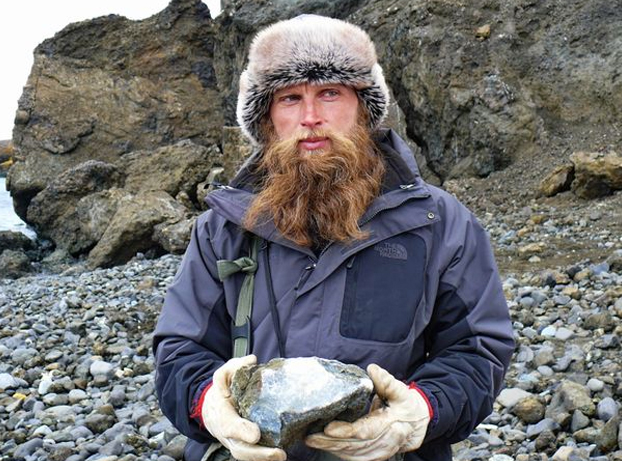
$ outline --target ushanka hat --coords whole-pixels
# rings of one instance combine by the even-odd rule
[[[248,65],[240,78],[237,111],[237,119],[245,134],[256,144],[262,146],[264,142],[260,128],[261,120],[268,112],[274,93],[281,88],[306,83],[322,84],[333,83],[346,85],[355,89],[361,102],[368,111],[370,128],[376,128],[386,115],[389,101],[389,91],[384,79],[382,69],[378,63],[374,45],[367,33],[355,25],[336,19],[314,15],[304,15],[276,23],[259,32],[254,39],[249,50]]]

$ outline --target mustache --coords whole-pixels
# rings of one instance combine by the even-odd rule
[[[321,139],[326,139],[332,140],[339,136],[339,135],[329,129],[318,128],[311,130],[299,129],[287,138],[279,139],[276,142],[280,144],[289,146],[294,147],[301,141]]]

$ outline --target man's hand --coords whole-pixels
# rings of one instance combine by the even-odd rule
[[[245,357],[232,359],[228,361],[214,373],[212,385],[205,395],[202,410],[202,419],[206,429],[228,449],[236,460],[243,461],[286,461],[286,454],[282,449],[265,447],[256,445],[260,438],[260,429],[256,424],[239,416],[234,406],[230,391],[230,386],[233,375],[241,367],[256,364],[256,358],[253,354]]]
[[[430,418],[430,414],[426,400],[416,389],[409,389],[407,385],[397,380],[389,372],[374,364],[368,366],[367,371],[374,384],[376,396],[369,414],[352,423],[334,421],[327,425],[323,433],[314,434],[306,438],[306,444],[313,448],[327,451],[342,459],[349,461],[379,461],[388,459],[396,453],[414,450],[420,447],[425,436]]]

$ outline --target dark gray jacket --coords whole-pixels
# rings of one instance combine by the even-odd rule
[[[377,141],[387,160],[387,178],[382,195],[373,202],[361,220],[361,227],[371,232],[369,239],[349,245],[331,244],[320,256],[283,238],[270,223],[256,230],[269,244],[269,259],[280,322],[287,356],[317,356],[359,365],[378,364],[402,381],[415,381],[435,402],[435,420],[428,430],[423,447],[406,455],[407,460],[451,461],[450,444],[465,438],[492,410],[493,401],[500,389],[514,346],[512,328],[488,236],[472,214],[453,197],[421,180],[412,152],[393,131],[385,131]],[[162,411],[182,433],[194,440],[187,448],[186,459],[194,461],[212,437],[189,415],[200,391],[216,369],[232,356],[231,324],[244,275],[240,272],[221,283],[217,276],[216,261],[248,255],[249,238],[239,225],[253,194],[241,173],[231,187],[225,187],[208,195],[209,210],[199,218],[177,276],[169,289],[155,333],[154,346],[157,367],[156,384]],[[252,351],[261,363],[279,355],[261,256],[256,277],[252,318]],[[304,451],[288,459],[313,459],[313,450]]]

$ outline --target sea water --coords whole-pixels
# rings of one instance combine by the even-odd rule
[[[17,232],[21,232],[33,239],[36,238],[35,232],[15,214],[13,207],[12,199],[9,193],[6,189],[6,177],[0,177],[0,231],[4,231],[8,230]]]

